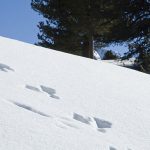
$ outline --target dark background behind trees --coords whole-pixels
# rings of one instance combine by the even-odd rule
[[[37,44],[38,45],[70,53],[79,55],[90,58],[93,58],[93,52],[94,46],[100,45],[100,47],[113,43],[119,43],[128,42],[129,46],[129,52],[125,54],[125,59],[133,56],[137,58],[137,61],[145,71],[149,69],[149,61],[147,61],[150,55],[149,45],[150,27],[150,0],[124,0],[120,1],[116,0],[75,0],[32,0],[31,4],[32,8],[44,17],[45,21],[39,23],[38,27],[40,31],[38,35],[39,41]]]

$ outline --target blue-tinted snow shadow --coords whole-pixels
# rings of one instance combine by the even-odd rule
[[[17,102],[11,101],[13,104],[17,106],[32,112],[40,115],[46,117],[50,117],[50,116],[46,114],[31,107],[24,104],[19,103]]]
[[[56,90],[52,88],[41,85],[40,88],[41,86],[42,91],[46,93],[51,97],[55,99],[61,99],[57,96],[56,95]]]
[[[111,122],[101,119],[97,118],[94,118],[94,119],[96,123],[98,128],[111,128],[112,124]]]
[[[31,90],[37,92],[43,92],[47,94],[52,98],[57,99],[61,99],[57,96],[56,95],[56,90],[52,88],[46,86],[40,85],[40,88],[34,87],[36,86],[26,85],[25,88],[29,90]]]
[[[111,146],[110,145],[109,150],[117,150],[117,149]]]
[[[41,92],[40,89],[34,86],[28,85],[25,86],[26,89],[38,92]]]
[[[6,72],[10,71],[14,71],[14,69],[13,69],[9,66],[5,64],[0,63],[0,71]]]
[[[111,128],[112,127],[112,123],[103,119],[102,119],[95,117],[86,117],[76,113],[73,114],[73,119],[74,119],[83,123],[90,125],[93,123],[96,125],[97,131],[99,131],[105,133],[107,128]]]

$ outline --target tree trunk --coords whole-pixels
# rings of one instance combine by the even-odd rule
[[[93,59],[93,36],[89,36],[89,38],[84,40],[83,45],[83,53],[82,53],[84,57],[90,58]]]
[[[93,53],[94,49],[93,40],[93,35],[90,35],[89,38],[89,58],[93,59]]]
[[[83,44],[83,48],[82,53],[83,57],[85,57],[89,58],[89,44],[88,40],[84,40]]]

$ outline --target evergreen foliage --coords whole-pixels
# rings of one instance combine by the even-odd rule
[[[103,59],[106,60],[115,60],[119,58],[119,56],[116,56],[118,55],[114,53],[110,50],[106,52]]]
[[[112,43],[118,43],[129,42],[129,51],[124,58],[128,58],[136,55],[137,60],[145,64],[144,59],[145,57],[141,57],[143,50],[146,55],[146,59],[149,57],[149,52],[146,51],[149,46],[150,26],[150,0],[124,0],[120,1],[116,0],[75,0],[32,0],[31,4],[32,8],[44,17],[45,21],[40,22],[38,26],[41,32],[38,35],[39,41],[37,44],[45,47],[50,48],[91,58],[93,58],[93,45],[103,47],[101,46],[106,45]],[[146,44],[143,47],[143,41]]]
[[[138,68],[138,70],[148,73],[150,73],[150,45],[149,38],[145,38],[147,37],[143,38],[139,40],[136,39],[135,41],[129,44],[129,53],[128,51],[124,57],[126,58],[124,59],[134,56],[136,59],[135,63]]]
[[[124,18],[125,22],[126,29],[123,29],[122,26],[120,26],[122,29],[119,30],[125,30],[123,31],[127,33],[126,34],[122,34],[124,37],[124,41],[127,41],[129,44],[129,52],[125,54],[125,57],[123,58],[130,58],[134,56],[136,59],[136,65],[138,65],[139,70],[150,73],[150,50],[149,46],[150,48],[150,1],[148,0],[130,0],[126,1],[121,1],[122,5],[124,3],[123,7],[121,7],[123,13],[122,16]]]
[[[96,44],[100,42],[103,43],[105,37],[110,31],[111,27],[114,22],[110,21],[114,18],[115,14],[113,16],[113,4],[111,0],[106,1],[102,0],[75,0],[77,1],[69,0],[32,0],[31,4],[33,9],[43,15],[46,20],[45,22],[40,22],[38,26],[40,30],[40,34],[38,34],[39,41],[38,44],[39,45],[56,49],[85,56],[86,57],[93,58],[93,40]]]

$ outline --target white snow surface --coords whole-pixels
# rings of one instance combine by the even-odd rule
[[[116,65],[124,67],[131,67],[131,68],[135,66],[135,58],[132,58],[128,60],[102,60],[102,61]]]
[[[150,150],[150,76],[146,74],[125,68],[102,62],[84,58],[44,48],[39,47],[14,40],[0,37],[0,150]]]

